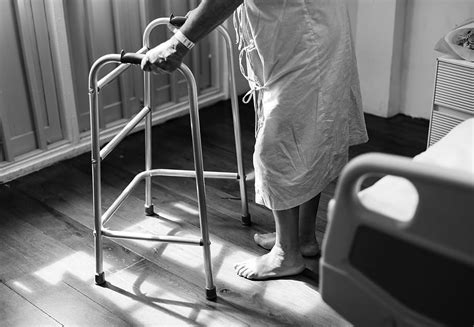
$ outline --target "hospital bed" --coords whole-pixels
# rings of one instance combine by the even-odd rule
[[[474,117],[458,125],[443,138],[413,159],[385,154],[368,154],[359,156],[350,162],[343,171],[337,185],[335,198],[330,201],[328,215],[328,225],[324,241],[320,266],[322,299],[349,321],[357,326],[474,326]],[[371,186],[361,190],[362,182],[372,176],[384,176]]]

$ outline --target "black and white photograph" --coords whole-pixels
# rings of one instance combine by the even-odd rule
[[[459,326],[474,327],[474,0],[0,0],[0,327],[69,326],[89,327],[127,326],[305,326],[328,327]]]

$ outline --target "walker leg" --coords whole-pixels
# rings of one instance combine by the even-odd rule
[[[145,214],[148,216],[154,216],[155,214],[154,210],[154,206],[153,204],[149,206],[146,206],[145,204]]]
[[[206,299],[212,301],[216,301],[217,297],[216,287],[215,286],[211,289],[207,289],[206,287]]]
[[[106,273],[102,272],[98,274],[96,272],[95,279],[95,283],[98,285],[104,285],[106,283],[105,278],[105,274]]]
[[[200,226],[203,247],[204,267],[206,278],[206,298],[210,300],[214,300],[217,298],[216,289],[213,282],[209,235],[206,200],[203,166],[203,160],[201,140],[198,106],[197,89],[195,81],[191,71],[185,66],[181,66],[180,71],[187,77],[190,111],[191,128],[192,136],[192,141],[196,179],[197,196],[199,212]]]
[[[94,199],[95,223],[94,236],[94,240],[95,256],[96,266],[95,283],[102,286],[105,282],[105,278],[103,268],[103,249],[102,234],[101,230],[102,226],[100,209],[97,202],[101,202]],[[100,190],[100,185],[98,185],[98,181],[94,177],[94,191],[98,187]],[[96,196],[100,197],[100,192],[98,195],[94,194],[94,198],[96,198]]]
[[[92,89],[92,87],[89,91],[90,117],[91,123],[91,155],[92,175],[93,197],[94,230],[96,270],[95,280],[96,284],[101,285],[105,283],[105,280],[103,268],[103,256],[102,233],[102,227],[101,190],[101,161],[100,154],[99,131],[99,116],[98,109],[99,105],[98,100],[98,88]]]
[[[101,232],[97,232],[97,230],[94,231],[95,245],[95,253],[96,267],[95,282],[97,285],[101,285],[105,284],[105,275],[103,269],[103,249]]]
[[[206,278],[206,299],[213,301],[217,299],[216,287],[213,282],[211,258],[209,237],[207,229],[207,217],[202,217],[205,219],[201,219],[202,223],[201,227],[203,240],[207,239],[208,242],[204,241],[203,248],[204,263],[204,267]],[[206,225],[205,231],[203,231],[202,225]],[[206,233],[208,235],[203,234]]]
[[[151,108],[145,119],[145,170],[149,172],[152,168],[152,114],[151,91],[151,74],[148,72],[144,72],[144,106]],[[151,187],[152,185],[151,180],[151,176],[147,176],[145,180],[146,185],[145,188],[145,214],[148,216],[154,216],[154,207],[152,203]]]
[[[103,269],[103,250],[102,237],[101,232],[96,230],[94,230],[95,249],[96,271],[95,278],[95,282],[97,285],[101,285],[105,284],[105,275]]]
[[[246,226],[250,226],[252,225],[251,216],[249,212],[247,215],[241,217],[241,221],[242,225]]]
[[[246,176],[243,161],[241,138],[241,132],[238,101],[237,96],[235,78],[235,72],[233,64],[234,60],[233,59],[232,43],[227,32],[223,33],[223,34],[226,41],[227,49],[229,73],[230,72],[229,78],[231,102],[233,120],[234,134],[239,181],[241,202],[241,223],[246,226],[251,226],[251,218],[248,209],[248,203],[246,185]]]
[[[206,298],[209,300],[215,300],[217,297],[216,288],[213,282],[212,269],[210,247],[210,243],[208,226],[206,205],[205,198],[204,185],[204,181],[203,177],[198,179],[197,178],[197,183],[199,210],[200,221],[201,235],[203,242],[203,247],[204,267],[206,278]],[[199,174],[198,169],[196,172]],[[201,172],[202,175],[202,169]]]

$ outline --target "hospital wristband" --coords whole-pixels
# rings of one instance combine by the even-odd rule
[[[185,46],[190,50],[194,47],[195,43],[189,40],[180,30],[176,29],[174,31],[174,37]]]

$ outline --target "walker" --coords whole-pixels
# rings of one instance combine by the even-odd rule
[[[145,53],[150,47],[150,35],[153,29],[159,25],[165,25],[174,30],[174,26],[181,26],[185,21],[185,17],[174,17],[173,15],[169,18],[158,18],[147,25],[143,35],[143,47],[135,53],[107,54],[95,61],[89,73],[89,92],[91,135],[91,153],[93,196],[95,257],[96,265],[95,283],[99,285],[105,284],[105,277],[103,267],[103,250],[102,237],[117,238],[198,245],[203,247],[204,265],[206,280],[206,298],[212,300],[217,297],[216,290],[213,280],[212,271],[204,178],[236,179],[240,186],[242,222],[245,226],[251,224],[248,208],[246,185],[246,177],[243,164],[238,103],[235,82],[235,75],[233,63],[232,41],[226,29],[220,25],[216,28],[225,40],[228,59],[230,90],[238,173],[203,171],[203,162],[198,107],[197,86],[191,70],[183,64],[177,70],[185,76],[187,83],[195,170],[157,169],[152,169],[151,155],[152,147],[152,110],[151,73],[144,71],[144,106],[101,150],[99,140],[99,100],[98,95],[100,90],[116,78],[133,64],[139,65]],[[196,182],[201,238],[190,238],[175,236],[145,234],[123,231],[111,230],[104,226],[140,181],[145,180],[145,215],[154,215],[151,192],[151,178],[154,176],[195,177]],[[101,204],[101,163],[107,156],[128,134],[145,118],[145,170],[136,175],[108,209],[102,215]],[[119,66],[98,81],[97,76],[101,67],[109,63],[120,63]]]

